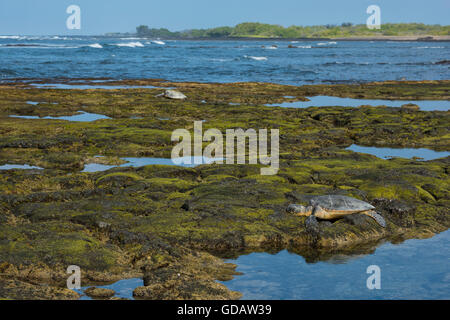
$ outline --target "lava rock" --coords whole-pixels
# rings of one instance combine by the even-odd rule
[[[412,103],[407,103],[409,104],[405,104],[401,106],[402,111],[403,110],[412,111],[419,111],[420,109],[421,108],[417,105]]]
[[[375,199],[372,204],[376,207],[376,210],[379,210],[385,213],[383,216],[397,225],[403,227],[413,227],[415,224],[414,215],[416,210],[415,206],[409,203],[395,199],[386,199],[383,198],[379,199]]]
[[[115,295],[115,291],[111,289],[102,288],[90,287],[84,291],[85,294],[91,297],[98,298],[109,298]]]

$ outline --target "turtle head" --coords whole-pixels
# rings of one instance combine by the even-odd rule
[[[311,215],[312,211],[313,208],[310,206],[306,207],[302,205],[292,204],[288,206],[286,210],[289,214],[290,213],[300,216],[307,216]]]

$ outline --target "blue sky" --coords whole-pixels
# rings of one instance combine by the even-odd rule
[[[195,28],[205,28],[226,25],[234,25],[241,22],[254,21],[277,24],[285,26],[294,25],[339,24],[343,22],[363,23],[367,20],[366,8],[372,4],[380,5],[382,22],[418,22],[444,25],[449,24],[450,8],[450,0],[282,0],[141,0],[0,0],[0,34],[24,34],[28,35],[61,34],[80,34],[89,35],[110,32],[133,32],[137,25],[143,24],[153,27],[166,27],[173,31]],[[67,30],[66,25],[67,14],[66,9],[71,3],[81,7],[81,30]]]

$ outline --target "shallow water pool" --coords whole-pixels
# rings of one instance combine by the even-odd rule
[[[383,105],[391,107],[400,107],[405,104],[412,103],[418,105],[422,111],[448,111],[450,108],[450,101],[446,100],[385,100],[363,99],[342,98],[331,96],[315,96],[313,97],[307,97],[311,101],[303,101],[287,102],[271,104],[267,104],[266,106],[277,106],[291,108],[305,108],[313,106],[319,107],[328,106],[341,106],[358,107],[362,105],[369,105],[376,106]]]
[[[37,88],[44,89],[76,89],[80,90],[95,89],[111,90],[118,89],[172,89],[174,88],[159,87],[147,85],[142,86],[132,85],[90,85],[68,84],[52,83],[46,84],[39,84],[31,83],[30,85]]]
[[[111,118],[104,115],[79,111],[79,114],[74,115],[70,116],[62,116],[56,117],[46,116],[48,117],[30,116],[11,115],[9,116],[15,118],[30,119],[44,119],[59,120],[63,120],[77,122],[92,122],[98,120],[107,119],[111,119]]]
[[[97,163],[86,164],[82,172],[94,172],[105,171],[115,167],[138,167],[150,165],[166,165],[188,167],[194,167],[203,164],[210,164],[219,159],[215,159],[204,157],[186,157],[178,158],[173,160],[170,158],[157,158],[145,157],[137,158],[129,157],[120,159],[127,161],[127,163],[117,166],[113,165],[95,164]]]
[[[118,298],[129,299],[134,299],[132,294],[135,288],[144,285],[142,279],[138,278],[132,278],[130,279],[126,279],[120,280],[112,284],[106,285],[96,286],[94,287],[100,288],[113,289],[115,293],[114,297]],[[86,289],[93,286],[85,286],[80,289],[75,291],[82,295],[80,300],[92,300],[92,298],[88,296],[83,293]]]
[[[243,292],[243,299],[298,299],[302,300],[317,299],[450,299],[450,231],[448,230],[429,239],[415,239],[407,240],[400,244],[385,243],[378,247],[373,254],[348,257],[342,256],[337,256],[328,260],[314,263],[307,263],[303,257],[285,250],[276,254],[262,253],[255,253],[241,256],[237,259],[227,261],[238,265],[237,271],[244,273],[230,281],[223,282],[229,289]],[[366,269],[372,265],[377,265],[381,271],[381,289],[375,289],[369,290],[366,283],[369,276]]]
[[[435,151],[430,149],[420,148],[390,148],[368,147],[353,145],[345,149],[356,152],[370,154],[376,156],[376,157],[385,159],[394,157],[409,158],[417,157],[426,160],[432,160],[445,157],[450,156],[450,152],[444,151]]]
[[[6,164],[4,165],[0,165],[0,170],[4,170],[19,169],[23,169],[27,170],[34,169],[43,169],[43,168],[35,166],[31,166],[26,164],[22,165],[12,164]]]

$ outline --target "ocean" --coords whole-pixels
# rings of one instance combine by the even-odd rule
[[[96,78],[105,77],[115,79],[157,78],[174,81],[222,82],[256,81],[295,85],[330,83],[354,83],[389,80],[441,80],[450,78],[450,66],[448,60],[450,53],[450,42],[358,41],[291,41],[269,40],[240,41],[234,40],[219,41],[157,40],[127,37],[118,38],[106,37],[44,36],[0,36],[0,82],[18,78]]]

